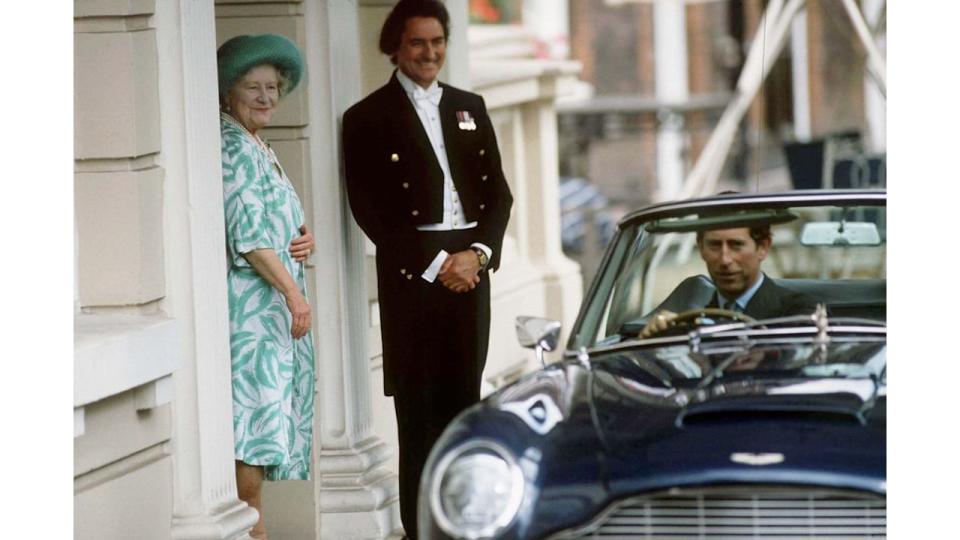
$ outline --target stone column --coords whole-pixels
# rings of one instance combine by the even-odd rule
[[[469,12],[467,0],[443,0],[450,15],[451,34],[446,54],[445,64],[440,79],[449,84],[468,90],[472,88],[470,77],[468,54],[469,46],[467,36],[467,30],[469,23]]]
[[[257,520],[257,513],[237,498],[233,454],[232,403],[224,249],[225,245],[221,181],[213,2],[157,2],[158,27],[170,30],[158,38],[162,82],[161,107],[167,114],[163,128],[164,164],[168,172],[165,190],[166,255],[169,290],[162,306],[177,322],[181,343],[181,369],[175,374],[174,435],[171,442],[174,456],[174,507],[171,536],[175,539],[225,539],[248,538],[247,532]]]
[[[318,231],[314,271],[315,283],[324,284],[323,291],[314,291],[315,332],[318,381],[315,461],[317,476],[315,490],[319,512],[317,537],[346,540],[384,538],[400,527],[396,476],[383,467],[393,450],[374,434],[371,410],[371,392],[367,332],[369,327],[365,281],[365,239],[351,216],[341,178],[339,127],[342,113],[361,97],[360,19],[357,5],[350,2],[310,0],[305,3],[305,19],[309,84],[311,157],[314,231]],[[373,40],[372,28],[364,28],[363,40]]]

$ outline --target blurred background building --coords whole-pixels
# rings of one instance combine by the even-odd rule
[[[565,50],[582,64],[581,89],[559,103],[560,175],[574,184],[563,188],[570,204],[564,204],[565,250],[584,267],[584,282],[587,286],[609,234],[610,224],[631,208],[676,197],[733,95],[749,49],[758,35],[764,10],[778,2],[763,0],[569,0],[553,10],[567,13],[553,18],[568,20],[568,40],[540,37],[535,51],[546,56]],[[772,68],[737,132],[716,189],[776,191],[781,189],[882,185],[885,181],[885,98],[866,68],[867,54],[840,0],[811,0],[804,3],[790,23],[789,40],[780,54],[763,58]],[[510,22],[526,24],[532,2],[477,0],[488,18],[498,11]],[[882,53],[885,44],[885,0],[864,0],[857,2]],[[568,47],[547,47],[562,40]]]

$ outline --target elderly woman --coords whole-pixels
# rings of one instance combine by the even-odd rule
[[[227,246],[229,259],[228,286],[236,471],[239,497],[259,511],[262,480],[309,479],[312,438],[314,380],[314,354],[310,331],[311,311],[307,301],[303,263],[314,247],[314,239],[306,227],[301,202],[272,149],[258,136],[261,129],[268,125],[281,97],[293,90],[304,75],[303,58],[295,45],[282,35],[241,35],[226,42],[217,50],[221,109],[222,163]],[[250,534],[255,538],[267,538],[262,516]]]

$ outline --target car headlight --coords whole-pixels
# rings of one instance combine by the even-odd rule
[[[480,540],[492,538],[510,525],[518,512],[523,498],[524,486],[523,474],[514,457],[506,448],[490,440],[472,440],[449,451],[439,462],[431,479],[430,494],[431,511],[438,526],[451,537],[468,540]]]

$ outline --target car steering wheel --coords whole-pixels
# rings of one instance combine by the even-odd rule
[[[687,310],[677,314],[672,321],[674,324],[681,323],[688,323],[694,320],[699,316],[720,317],[730,319],[741,322],[754,322],[757,320],[744,313],[726,309],[718,308],[710,308],[706,307]]]
[[[724,318],[741,322],[754,322],[757,320],[744,313],[726,309],[705,307],[687,310],[677,313],[671,321],[668,327],[659,331],[655,331],[646,338],[649,338],[661,334],[674,335],[686,330],[691,325],[690,323],[700,317],[711,317]]]

